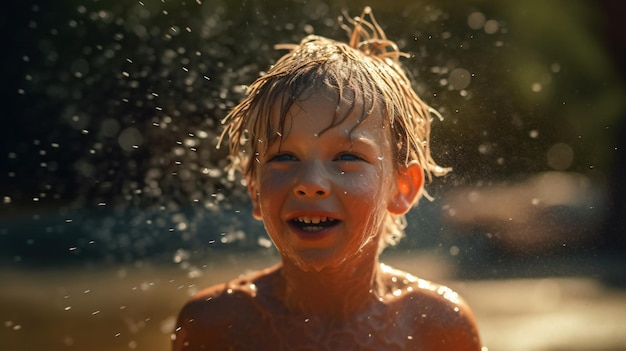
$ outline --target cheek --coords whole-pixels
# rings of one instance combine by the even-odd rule
[[[387,199],[386,198],[386,184],[391,180],[382,178],[377,174],[362,173],[342,182],[341,192],[340,196],[345,198],[345,201],[349,203],[348,207],[353,207],[365,213],[374,213],[386,208]]]
[[[347,180],[342,182],[343,183],[343,187],[348,193],[357,196],[370,197],[375,198],[377,195],[380,190],[380,184],[382,184],[382,180],[376,175],[364,173],[354,175]]]
[[[393,166],[389,165],[388,169],[381,167],[375,172],[367,172],[360,175],[352,180],[351,184],[347,184],[345,189],[347,200],[356,208],[363,213],[368,213],[373,216],[368,219],[374,222],[379,222],[386,218],[388,211],[389,204],[393,199],[393,195],[395,191],[395,180],[393,171],[386,171]]]
[[[258,177],[259,191],[259,199],[262,211],[265,212],[269,211],[273,206],[269,206],[273,203],[275,204],[283,201],[285,196],[288,191],[288,186],[290,183],[290,175],[286,172],[270,172],[266,171],[264,172],[260,172]]]
[[[261,171],[258,178],[260,186],[261,191],[265,191],[265,193],[277,191],[284,191],[293,180],[293,175],[288,171],[270,170]]]
[[[372,167],[372,169],[367,169],[361,172],[357,172],[341,182],[343,187],[353,193],[379,201],[381,194],[388,190],[389,186],[393,180],[392,174],[383,170],[382,167]]]

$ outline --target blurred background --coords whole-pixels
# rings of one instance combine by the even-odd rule
[[[426,186],[433,201],[423,200],[409,215],[407,235],[397,247],[387,249],[382,260],[419,276],[445,283],[459,291],[474,309],[485,345],[491,350],[626,350],[626,329],[621,312],[626,311],[626,196],[624,184],[626,157],[626,34],[623,22],[626,6],[619,0],[496,1],[312,0],[145,0],[139,1],[9,0],[0,16],[3,31],[0,144],[0,350],[167,350],[179,307],[196,290],[275,263],[279,259],[260,223],[253,221],[244,187],[223,171],[226,151],[215,149],[221,118],[239,101],[248,84],[283,53],[273,49],[273,44],[297,42],[311,32],[341,40],[348,38],[338,18],[344,11],[355,17],[368,4],[390,39],[411,57],[402,60],[420,96],[443,114],[445,120],[433,122],[433,150],[435,159],[455,172]]]

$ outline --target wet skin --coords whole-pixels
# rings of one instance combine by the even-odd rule
[[[361,114],[357,107],[341,124],[325,131],[337,109],[332,96],[318,92],[290,109],[284,134],[280,143],[276,142],[259,154],[255,178],[248,181],[253,204],[253,215],[264,222],[265,228],[281,256],[281,265],[200,292],[187,303],[181,312],[173,343],[175,350],[481,350],[478,335],[472,313],[457,294],[448,289],[378,263],[379,240],[387,213],[404,214],[411,208],[423,185],[423,173],[417,162],[395,169],[392,155],[388,127],[380,114],[374,113],[358,125]],[[278,117],[270,116],[275,126]],[[341,105],[340,114],[348,108]]]
[[[190,300],[181,313],[179,324],[180,328],[175,334],[174,350],[422,350],[427,351],[448,350],[480,350],[478,335],[473,317],[464,302],[450,289],[411,276],[396,270],[384,269],[382,280],[389,290],[379,299],[372,299],[365,308],[344,318],[329,317],[313,313],[309,314],[287,308],[282,301],[281,267],[274,267],[250,277],[235,280],[203,291]]]
[[[278,250],[286,260],[306,271],[337,267],[357,255],[362,256],[361,248],[378,236],[384,219],[389,211],[398,213],[404,210],[397,202],[402,200],[397,194],[396,184],[392,181],[396,176],[387,129],[380,115],[371,116],[354,128],[361,111],[356,110],[342,123],[326,131],[336,111],[335,99],[322,94],[316,94],[304,101],[296,104],[290,109],[285,127],[286,135],[280,142],[274,142],[267,150],[258,156],[257,175],[250,185],[250,192],[253,196],[253,215],[264,222],[266,229]],[[320,224],[314,225],[305,223],[318,220]],[[274,125],[279,117],[273,117]]]

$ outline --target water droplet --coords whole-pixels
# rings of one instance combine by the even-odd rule
[[[486,18],[484,14],[480,12],[474,12],[469,15],[467,20],[468,26],[472,29],[477,30],[483,28],[485,24],[486,20]]]
[[[471,81],[471,75],[469,71],[463,68],[456,68],[450,72],[448,79],[450,85],[452,89],[458,90],[462,90],[468,87]]]
[[[458,246],[454,245],[450,247],[449,251],[452,256],[456,256],[459,255],[460,251],[460,248]]]
[[[270,240],[265,237],[260,236],[257,240],[258,245],[265,248],[270,248],[272,247],[272,243],[271,240]]]
[[[130,151],[136,146],[140,146],[143,142],[143,135],[138,129],[133,127],[130,127],[123,130],[120,134],[118,138],[118,142],[120,146],[123,150]]]
[[[495,34],[499,29],[499,25],[498,21],[494,20],[489,20],[485,22],[484,29],[485,33],[490,34]]]
[[[538,93],[542,91],[543,87],[541,83],[536,82],[532,84],[531,89],[533,92]]]

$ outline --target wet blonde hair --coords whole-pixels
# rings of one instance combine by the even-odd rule
[[[285,120],[290,107],[299,100],[303,100],[305,92],[331,91],[337,97],[337,104],[348,104],[348,112],[335,115],[332,123],[326,130],[341,123],[355,108],[355,104],[362,103],[359,123],[373,113],[381,113],[389,127],[396,169],[404,167],[414,160],[421,164],[429,181],[434,176],[445,175],[450,169],[439,167],[430,154],[430,126],[433,115],[441,118],[440,114],[423,102],[413,90],[411,84],[399,62],[400,56],[404,56],[395,43],[387,39],[382,29],[375,20],[370,8],[366,7],[360,17],[351,18],[346,16],[348,23],[343,25],[350,35],[349,43],[344,43],[313,35],[306,36],[299,44],[280,44],[277,48],[291,50],[275,63],[266,74],[254,81],[247,89],[246,96],[222,121],[226,126],[218,143],[218,147],[225,136],[229,137],[230,161],[229,170],[242,172],[246,180],[251,181],[256,175],[256,156],[283,135]],[[405,216],[388,213],[380,245],[381,250],[389,244],[394,245],[403,236],[406,223]],[[279,108],[279,125],[272,125],[270,116],[273,108]]]

